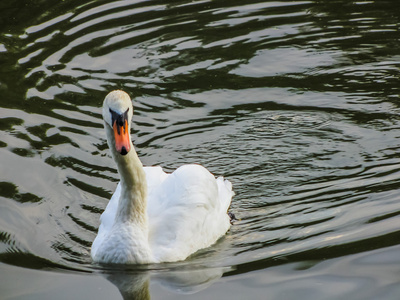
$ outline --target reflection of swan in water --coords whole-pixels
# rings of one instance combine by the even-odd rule
[[[124,300],[146,300],[150,299],[149,283],[150,279],[150,274],[147,272],[130,273],[128,272],[113,272],[104,276],[117,287],[122,295]]]
[[[170,290],[176,292],[187,294],[191,294],[196,293],[208,287],[217,280],[222,277],[224,271],[226,271],[230,268],[222,269],[224,268],[206,268],[204,269],[184,270],[161,273],[155,274],[152,278],[154,281],[160,283],[161,286]]]
[[[221,277],[223,273],[223,268],[209,268],[207,269],[202,269],[186,271],[162,271],[156,274],[152,274],[152,271],[146,271],[142,270],[137,272],[133,271],[122,272],[120,271],[111,273],[105,275],[107,279],[115,285],[119,290],[124,299],[145,300],[150,299],[150,289],[149,291],[150,280],[154,283],[159,283],[162,287],[175,292],[189,294],[195,293],[206,288]]]
[[[117,164],[121,180],[105,211],[101,217],[101,223],[98,234],[92,245],[91,255],[95,262],[124,264],[133,263],[153,263],[177,261],[186,259],[189,255],[216,242],[230,228],[230,219],[227,213],[233,194],[231,183],[221,177],[217,179],[201,165],[184,165],[171,174],[167,174],[159,167],[143,167],[135,151],[130,138],[130,124],[133,113],[132,103],[128,95],[122,91],[113,91],[105,98],[103,106],[103,115],[108,145]]]

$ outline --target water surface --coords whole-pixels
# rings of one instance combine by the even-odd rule
[[[0,3],[0,131],[1,170],[0,187],[0,265],[2,276],[0,291],[4,299],[87,298],[105,299],[114,298],[192,299],[216,298],[243,299],[399,299],[400,201],[400,130],[399,83],[400,55],[398,1],[85,1],[22,1],[17,4],[7,0]],[[160,165],[169,172],[185,163],[200,163],[216,175],[222,175],[232,182],[236,193],[230,208],[240,219],[218,243],[179,263],[119,268],[108,268],[91,264],[89,251],[99,225],[99,219],[119,180],[105,140],[100,108],[106,94],[116,88],[126,90],[133,98],[135,109],[132,134],[136,149],[145,165]]]

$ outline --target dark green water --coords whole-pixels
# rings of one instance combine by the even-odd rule
[[[0,6],[0,291],[0,299],[277,299],[400,299],[400,4],[399,0],[349,1],[95,1],[2,0]],[[239,218],[227,235],[215,245],[179,263],[109,269],[91,264],[89,252],[99,224],[99,218],[116,186],[118,175],[107,148],[100,107],[106,94],[115,88],[125,89],[134,99],[135,113],[132,132],[137,151],[145,165],[162,165],[168,172],[185,163],[201,163],[216,175],[223,175],[232,182],[236,193],[231,208]]]

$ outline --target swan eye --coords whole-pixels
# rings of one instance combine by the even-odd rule
[[[129,122],[128,118],[128,114],[129,108],[124,112],[125,113],[119,114],[114,111],[110,108],[109,111],[111,114],[112,127],[115,123],[120,127],[124,127],[125,130],[126,122],[126,121]]]

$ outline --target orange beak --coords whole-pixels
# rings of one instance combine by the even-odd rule
[[[114,122],[113,126],[115,141],[115,145],[116,149],[121,155],[125,155],[130,151],[131,147],[129,132],[128,127],[128,121],[124,120],[123,126],[116,124],[119,122]]]

